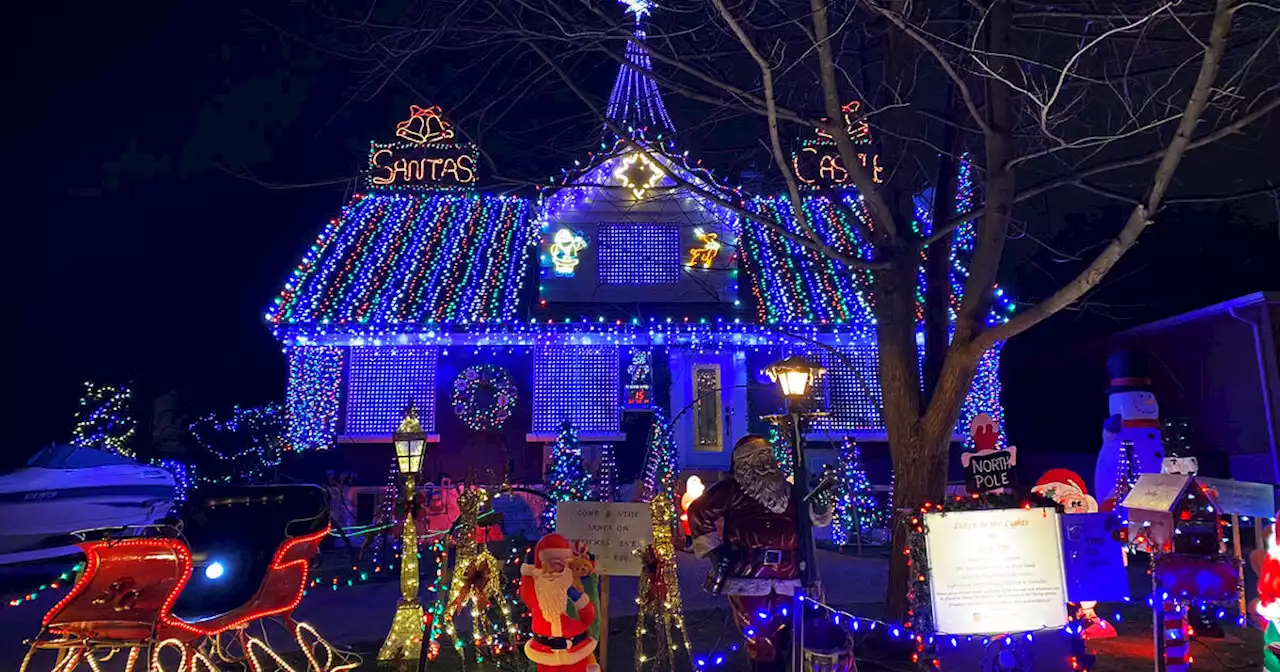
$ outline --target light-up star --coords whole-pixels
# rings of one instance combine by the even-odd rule
[[[642,198],[646,192],[659,184],[663,176],[661,171],[655,166],[646,154],[637,151],[623,158],[619,163],[613,174],[624,188],[629,188],[636,199]]]
[[[648,14],[653,5],[652,0],[621,0],[619,1],[627,7],[626,12],[634,14],[637,22],[644,16]]]

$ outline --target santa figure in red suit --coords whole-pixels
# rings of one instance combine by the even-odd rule
[[[524,651],[527,658],[536,664],[537,672],[599,672],[593,656],[597,643],[587,631],[596,619],[596,609],[586,594],[574,587],[574,574],[568,563],[575,556],[572,544],[563,536],[553,533],[543,537],[535,547],[533,562],[521,566],[520,596],[532,613],[532,638],[526,643]],[[577,614],[570,617],[567,608],[571,601]]]
[[[780,635],[788,633],[788,618],[781,614],[781,608],[791,604],[796,589],[800,587],[801,568],[798,556],[800,541],[796,524],[797,506],[808,506],[811,519],[816,527],[831,524],[831,513],[800,502],[778,465],[769,440],[757,435],[748,435],[738,441],[733,450],[731,476],[716,483],[690,504],[688,514],[695,555],[713,558],[713,574],[707,588],[728,595],[736,624],[743,633],[754,671],[783,670],[786,666],[785,643]]]

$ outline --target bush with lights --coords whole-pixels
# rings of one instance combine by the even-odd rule
[[[78,446],[96,448],[132,459],[136,456],[132,444],[136,434],[136,423],[131,414],[132,392],[127,386],[100,385],[87,380],[74,417],[71,444]]]

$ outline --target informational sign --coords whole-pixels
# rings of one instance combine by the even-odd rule
[[[993,634],[1064,626],[1067,621],[1066,595],[1064,582],[1062,540],[1058,513],[1052,508],[1018,509],[926,513],[925,518],[930,587],[935,626],[939,632],[950,634]]]
[[[396,133],[400,140],[388,143],[371,142],[365,187],[372,189],[398,189],[417,190],[454,189],[472,186],[478,180],[479,155],[475,144],[455,141],[453,127],[442,115],[439,107],[422,108],[411,104],[409,117],[397,124]]]
[[[1267,484],[1237,481],[1235,480],[1198,477],[1198,481],[1215,491],[1219,510],[1222,514],[1267,518],[1275,517],[1277,511],[1274,486]]]
[[[595,556],[597,573],[603,576],[640,576],[642,567],[641,551],[653,541],[652,519],[648,503],[563,502],[557,505],[556,531],[572,542],[582,541]]]
[[[1124,550],[1114,534],[1122,524],[1117,516],[1111,513],[1081,513],[1061,516],[1061,520],[1067,599],[1072,602],[1093,601],[1120,601],[1129,598],[1128,580],[1124,560]]]
[[[1171,512],[1190,477],[1183,475],[1145,473],[1141,474],[1122,503],[1125,508],[1148,511]]]

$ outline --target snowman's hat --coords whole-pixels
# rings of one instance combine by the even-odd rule
[[[1121,350],[1110,355],[1107,360],[1106,367],[1110,380],[1110,384],[1106,390],[1107,394],[1136,391],[1153,391],[1152,382],[1148,375],[1145,358],[1135,351]]]

